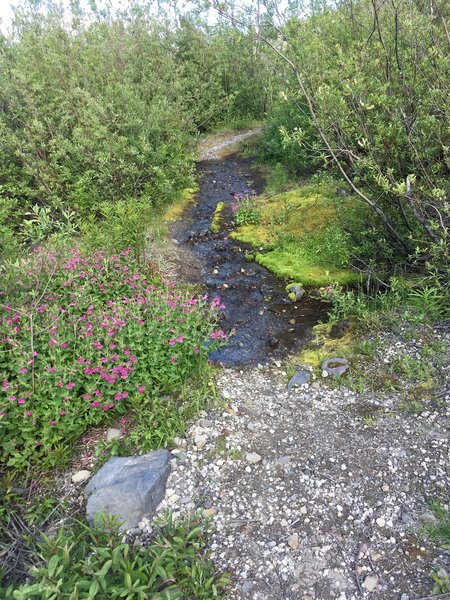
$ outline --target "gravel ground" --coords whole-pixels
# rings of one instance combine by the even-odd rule
[[[326,380],[316,380],[288,393],[286,385],[287,378],[282,366],[260,366],[247,369],[225,369],[219,372],[216,387],[225,402],[225,408],[211,410],[192,426],[186,439],[179,439],[165,498],[159,509],[160,514],[169,508],[177,514],[192,513],[200,509],[213,520],[216,529],[209,540],[212,557],[218,568],[231,573],[233,582],[229,597],[255,600],[308,599],[413,599],[428,596],[433,586],[429,573],[437,566],[449,570],[450,552],[437,548],[419,531],[424,524],[436,522],[429,503],[434,500],[448,501],[448,454],[449,396],[444,396],[438,409],[410,415],[402,411],[399,393],[355,393],[344,387],[335,388]],[[385,365],[408,346],[413,356],[418,345],[397,342],[395,349],[384,354]],[[367,412],[376,415],[373,423],[368,424],[364,417]]]

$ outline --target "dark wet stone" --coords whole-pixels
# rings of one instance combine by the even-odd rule
[[[288,387],[289,391],[293,387],[306,384],[309,380],[311,376],[309,372],[303,370],[299,370],[290,380],[288,384]]]
[[[287,286],[287,290],[290,298],[293,302],[297,302],[300,301],[304,294],[304,290],[300,285],[296,284],[291,284]]]

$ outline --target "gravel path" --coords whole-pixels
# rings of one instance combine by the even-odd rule
[[[303,599],[411,599],[429,595],[433,586],[429,573],[436,566],[449,568],[449,552],[432,546],[419,532],[424,522],[435,522],[429,501],[448,498],[447,478],[449,409],[408,416],[397,411],[399,399],[395,394],[380,398],[355,393],[345,388],[333,389],[321,380],[287,393],[286,375],[281,368],[260,366],[251,370],[226,369],[218,376],[217,389],[226,402],[225,409],[210,411],[192,427],[187,440],[179,440],[166,495],[160,510],[169,508],[179,514],[201,510],[213,519],[216,529],[211,538],[212,555],[219,569],[229,571],[233,580],[230,598],[262,600]],[[377,412],[376,424],[368,426],[361,415],[361,403]]]

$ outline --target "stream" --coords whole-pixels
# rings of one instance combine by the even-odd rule
[[[225,346],[209,355],[212,362],[227,366],[234,366],[259,363],[282,359],[292,352],[299,350],[312,336],[312,327],[327,317],[327,307],[319,300],[306,295],[296,304],[290,301],[285,290],[286,283],[255,262],[248,262],[245,257],[246,253],[255,253],[252,248],[228,237],[233,228],[231,207],[234,193],[245,193],[254,190],[258,195],[264,190],[264,178],[252,159],[243,157],[236,153],[220,158],[210,152],[207,159],[198,162],[199,188],[195,203],[173,227],[172,235],[183,258],[183,277],[186,282],[203,284],[211,297],[220,296],[225,307],[221,326],[226,333],[233,332]],[[222,227],[218,234],[214,234],[209,230],[216,206],[221,201],[227,203],[222,215]]]

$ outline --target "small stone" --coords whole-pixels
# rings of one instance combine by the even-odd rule
[[[371,555],[371,557],[372,561],[377,562],[382,558],[382,555],[379,553],[375,553]]]
[[[110,442],[115,439],[120,439],[124,436],[121,430],[116,428],[109,428],[106,433],[106,438],[108,442]]]
[[[258,454],[254,452],[250,452],[252,453],[247,453],[245,457],[247,461],[251,463],[251,464],[255,464],[261,461],[262,459],[262,457]]]
[[[349,368],[349,364],[348,360],[343,358],[336,357],[334,358],[326,359],[322,364],[322,376],[326,377],[328,375],[337,376],[343,375]],[[326,375],[323,373],[328,373]]]
[[[368,592],[370,592],[374,591],[377,586],[378,582],[378,577],[372,575],[368,575],[364,580],[364,581],[362,585]]]
[[[385,519],[380,517],[376,519],[376,524],[379,526],[377,527],[383,528],[386,524],[386,523]]]
[[[311,376],[310,373],[307,372],[303,370],[299,370],[290,380],[288,383],[288,388],[289,390],[293,388],[293,387],[300,386],[306,384],[309,380]]]
[[[357,556],[358,560],[360,560],[364,557],[368,550],[368,548],[367,544],[362,544],[360,548]]]
[[[71,481],[76,484],[81,483],[87,480],[91,477],[91,471],[87,470],[80,470],[72,475]]]
[[[204,509],[202,513],[205,518],[209,518],[215,515],[217,511],[216,510],[215,508],[206,508],[208,509]]]
[[[299,546],[299,537],[298,533],[294,533],[288,537],[288,544],[292,550],[297,550]]]
[[[196,435],[194,439],[194,442],[196,446],[198,449],[202,449],[206,444],[208,439],[206,435]]]
[[[307,514],[307,508],[304,506],[303,505],[300,509],[299,513],[303,515]]]
[[[390,488],[389,489],[389,485],[385,484],[383,484],[382,489],[383,492],[388,492]]]

